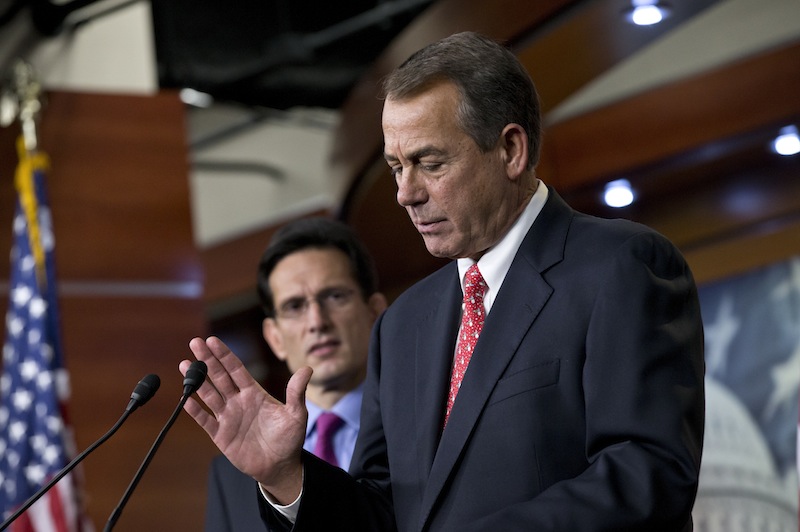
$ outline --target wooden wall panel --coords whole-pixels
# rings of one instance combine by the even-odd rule
[[[60,261],[59,271],[67,279],[176,279],[202,281],[202,270],[194,247],[188,191],[188,162],[183,108],[175,95],[141,98],[101,95],[86,96],[61,92],[51,94],[42,125],[43,145],[53,159],[52,189],[59,194],[59,203],[53,214],[57,226],[67,228],[58,239],[59,251],[69,259]]]
[[[182,390],[182,379],[176,367],[180,361],[191,356],[187,346],[189,338],[204,334],[202,305],[197,300],[162,297],[102,297],[74,296],[62,298],[64,342],[73,389],[70,411],[79,449],[84,449],[109,429],[121,414],[136,383],[147,373],[157,373],[161,379],[161,388],[152,400],[132,414],[117,433],[83,462],[89,512],[99,531],[117,504],[156,437],[178,403]],[[207,436],[183,411],[166,436],[114,529],[120,532],[140,530],[201,530],[205,503],[205,480],[209,461],[216,451]]]
[[[119,419],[137,382],[147,373],[158,373],[163,385],[153,400],[132,415],[118,433],[83,462],[88,508],[97,529],[101,530],[158,433],[179,401],[183,384],[176,364],[189,356],[187,344],[192,337],[205,335],[207,330],[202,285],[202,266],[192,238],[183,107],[176,94],[166,92],[152,97],[60,92],[49,93],[40,128],[40,146],[52,159],[48,181],[54,226],[65,355],[73,386],[69,409],[80,451],[104,434]],[[116,530],[198,530],[202,528],[207,466],[216,451],[204,433],[182,412],[124,511]],[[1,256],[8,257],[13,206],[14,129],[0,129],[0,225]],[[8,279],[8,260],[0,261],[0,279]],[[5,293],[0,310],[6,311]]]

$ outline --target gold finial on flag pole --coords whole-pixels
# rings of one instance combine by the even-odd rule
[[[19,59],[15,63],[3,87],[2,99],[0,103],[0,124],[4,127],[11,125],[15,119],[19,119],[26,150],[30,153],[35,153],[38,147],[37,126],[39,114],[42,108],[41,95],[41,85],[35,73],[33,66],[23,60]]]
[[[41,87],[33,68],[29,63],[19,60],[14,66],[14,76],[20,103],[19,114],[25,146],[29,153],[35,153],[38,147],[37,128],[38,115],[41,109]]]

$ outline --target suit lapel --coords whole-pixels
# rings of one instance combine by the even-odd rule
[[[429,474],[441,433],[446,398],[448,391],[448,378],[441,375],[449,375],[460,316],[461,292],[456,264],[453,263],[446,268],[444,285],[442,290],[428,299],[429,303],[428,312],[419,316],[415,352],[416,362],[415,398],[416,436],[419,472],[424,484]]]

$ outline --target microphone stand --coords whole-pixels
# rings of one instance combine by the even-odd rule
[[[132,412],[149,400],[159,387],[160,382],[158,376],[151,374],[142,379],[137,385],[125,410],[116,423],[99,439],[77,456],[45,485],[35,493],[19,508],[0,525],[0,531],[4,530],[23,513],[75,467],[87,456],[99,446],[106,441],[117,431]]]
[[[167,432],[177,418],[183,406],[188,399],[189,395],[183,395],[180,401],[166,424],[162,429],[136,473],[117,506],[109,518],[104,528],[104,532],[110,532],[121,515],[123,509],[135,488],[138,484],[152,459],[156,451],[161,444]]]
[[[32,496],[5,521],[0,526],[0,531],[5,529],[25,511],[77,465],[91,452],[115,433],[131,413],[126,410],[112,428],[102,437],[76,457],[44,486]]]
[[[155,453],[161,444],[166,435],[167,431],[171,428],[184,405],[189,398],[205,380],[207,371],[207,365],[201,361],[197,360],[192,363],[186,374],[184,381],[184,390],[181,399],[157,437],[117,506],[110,516],[104,528],[104,532],[110,532],[113,528],[118,520],[129,498],[141,479],[146,469],[149,465]]]

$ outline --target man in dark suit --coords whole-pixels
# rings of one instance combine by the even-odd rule
[[[262,333],[273,353],[293,372],[304,366],[314,367],[314,374],[306,392],[306,405],[309,415],[303,448],[344,469],[349,467],[359,427],[363,380],[365,376],[370,330],[377,317],[386,307],[385,297],[378,290],[377,275],[373,260],[351,229],[342,223],[322,218],[311,218],[289,223],[274,234],[258,265],[257,288],[264,315]],[[209,532],[247,532],[264,528],[260,513],[256,480],[238,470],[222,455],[212,461],[209,478],[205,529]],[[330,438],[325,438],[326,427],[330,427]]]
[[[695,283],[682,255],[664,237],[641,225],[622,220],[603,220],[575,212],[535,176],[540,140],[539,100],[528,74],[510,51],[478,34],[466,33],[448,37],[415,53],[386,80],[383,116],[384,154],[397,184],[397,197],[433,255],[455,260],[402,294],[376,322],[371,342],[359,437],[349,475],[298,449],[308,368],[299,369],[288,382],[286,405],[276,403],[245,376],[237,360],[217,338],[191,340],[193,354],[209,364],[209,380],[198,393],[214,415],[191,402],[186,409],[229,457],[260,482],[265,520],[296,530],[403,531],[691,531],[691,511],[697,488],[704,425],[703,334]],[[260,403],[261,419],[253,426],[238,405]],[[276,427],[285,427],[294,438],[274,438]]]

